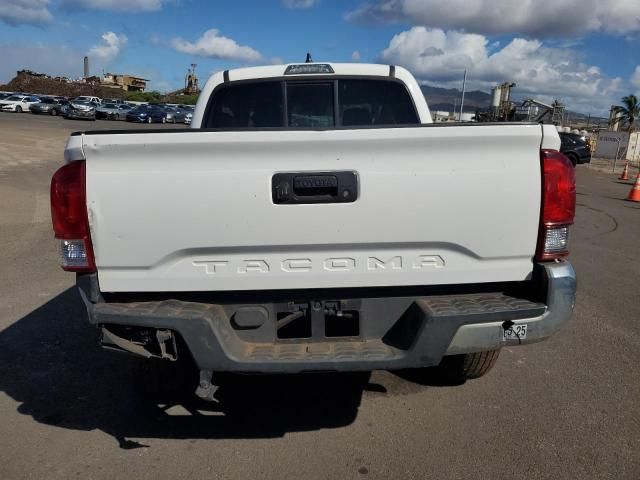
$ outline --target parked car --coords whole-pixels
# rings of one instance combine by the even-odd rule
[[[101,105],[102,101],[99,97],[93,96],[79,96],[75,98],[74,97],[73,101],[80,102],[91,102],[99,105],[100,103]]]
[[[585,136],[579,134],[562,132],[560,133],[561,145],[560,151],[568,157],[574,166],[581,164],[590,163],[591,159],[591,149]]]
[[[164,106],[163,109],[166,115],[166,123],[184,123],[186,114],[186,111],[178,107],[168,106]]]
[[[215,73],[201,93],[192,124],[203,132],[177,131],[160,133],[144,131],[75,133],[69,138],[64,156],[67,162],[52,178],[51,212],[63,269],[74,272],[89,322],[97,328],[104,348],[132,354],[140,361],[138,382],[150,388],[175,388],[172,380],[189,380],[201,398],[214,399],[217,372],[285,373],[442,367],[461,383],[488,373],[503,348],[511,349],[549,338],[570,321],[576,295],[576,274],[566,258],[576,202],[574,167],[559,150],[561,142],[554,125],[504,124],[436,124],[415,78],[399,65],[306,64],[276,65]],[[531,347],[527,358],[545,354]]]
[[[184,122],[187,125],[191,125],[193,117],[193,110],[191,109],[187,110],[186,110]]]
[[[1,93],[0,94],[0,101],[1,101],[9,97],[14,95],[14,93],[3,92]]]
[[[110,99],[104,98],[106,99],[102,99],[102,104],[124,104],[125,102],[123,99],[119,99],[111,98]]]
[[[74,100],[69,103],[66,113],[65,118],[69,119],[73,119],[96,120],[96,109],[99,105],[93,102],[81,101]]]
[[[97,107],[96,112],[96,119],[119,120],[125,120],[128,113],[132,108],[132,107],[126,104],[105,103]]]
[[[147,105],[145,106],[140,106],[130,110],[126,116],[126,121],[130,122],[147,123],[166,123],[166,114],[163,108],[157,105]]]
[[[40,102],[40,98],[33,96],[28,96],[19,94],[17,95],[13,95],[1,101],[0,102],[0,108],[2,111],[20,113],[29,111],[31,105]]]
[[[38,114],[48,114],[52,116],[59,115],[63,113],[63,106],[68,103],[66,100],[58,100],[54,97],[55,98],[42,98],[40,102],[31,105],[30,108],[31,113]]]

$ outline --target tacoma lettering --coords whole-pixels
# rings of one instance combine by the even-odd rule
[[[320,270],[331,272],[380,271],[424,270],[445,267],[445,261],[439,255],[420,255],[412,257],[403,257],[398,255],[389,258],[377,256],[371,256],[360,259],[349,257],[335,257],[314,261],[310,258],[301,258],[278,260],[268,259],[239,260],[235,261],[227,260],[194,261],[193,265],[197,267],[203,267],[206,274],[210,275],[223,274],[229,275],[233,272],[241,274],[261,274],[273,272],[273,268],[288,273],[310,272]]]

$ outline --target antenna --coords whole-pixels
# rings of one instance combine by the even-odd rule
[[[307,52],[306,57],[305,63],[311,63],[313,62],[312,57],[310,53],[308,53]]]

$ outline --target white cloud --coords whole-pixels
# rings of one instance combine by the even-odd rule
[[[34,24],[36,25],[51,22],[52,16],[48,9],[49,0],[0,0],[0,20],[10,25],[29,24]]]
[[[165,4],[174,2],[172,0],[60,0],[60,5],[68,9],[75,8],[113,11],[132,12],[143,12],[160,10]]]
[[[576,52],[568,49],[546,47],[541,41],[519,38],[515,38],[501,48],[490,48],[489,40],[483,35],[416,27],[393,36],[388,46],[381,54],[381,59],[388,63],[401,65],[409,69],[419,80],[441,86],[460,87],[463,69],[469,69],[471,88],[489,89],[494,84],[513,80],[517,85],[516,93],[547,98],[559,98],[571,108],[593,108],[603,111],[619,96],[622,79],[605,76],[598,67],[586,65],[577,58]]]
[[[361,55],[359,51],[357,50],[356,50],[352,53],[351,57],[352,61],[356,62],[360,62],[361,58]]]
[[[281,0],[282,5],[287,8],[298,9],[303,9],[310,8],[314,6],[319,3],[319,0]]]
[[[635,70],[630,79],[630,84],[634,87],[639,91],[640,91],[640,65],[638,65],[635,69]]]
[[[127,43],[128,39],[124,34],[118,35],[113,32],[106,32],[101,37],[103,41],[99,44],[94,46],[87,52],[91,62],[90,64],[91,70],[94,75],[100,72],[101,68],[105,67],[116,58]]]
[[[355,10],[347,13],[346,18],[351,21],[372,22],[404,22],[417,25],[492,35],[515,33],[539,37],[550,36],[565,36],[600,31],[620,34],[640,31],[640,1],[636,0],[486,0],[449,0],[445,2],[441,0],[377,0],[372,3],[366,3]]]
[[[219,30],[215,29],[209,29],[199,39],[194,42],[190,42],[181,38],[174,38],[171,43],[174,49],[180,52],[194,55],[221,59],[245,61],[250,62],[262,59],[262,55],[256,50],[248,46],[241,46],[237,42],[230,38],[219,35]]]

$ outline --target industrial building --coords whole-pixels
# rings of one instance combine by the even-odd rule
[[[144,92],[146,88],[146,84],[150,80],[125,74],[120,74],[106,73],[100,81],[101,86],[120,88],[126,91],[139,92]]]

